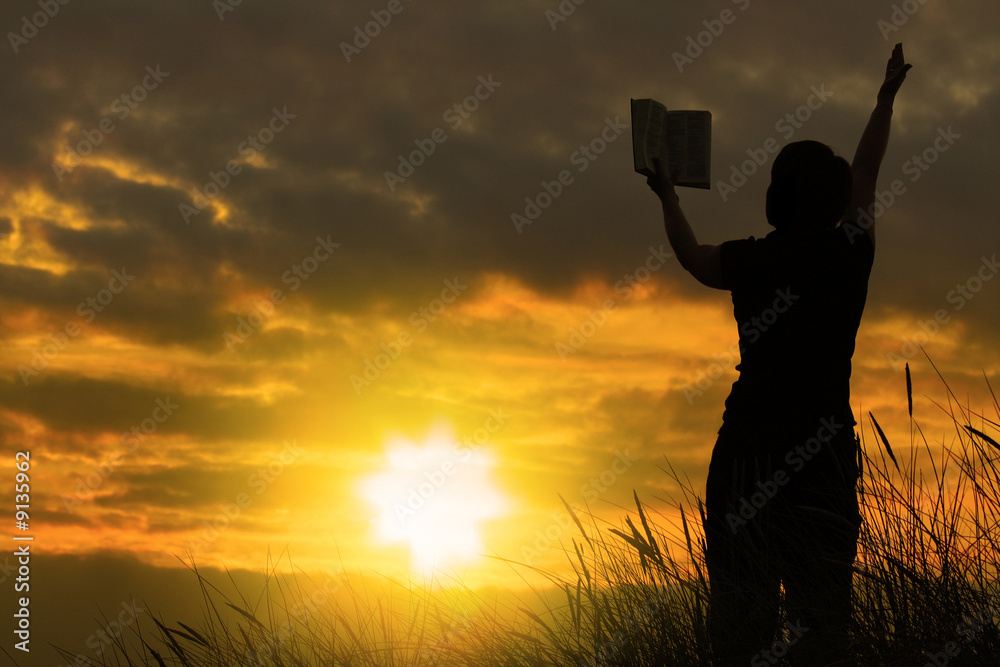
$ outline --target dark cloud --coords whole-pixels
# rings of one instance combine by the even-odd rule
[[[786,141],[774,124],[806,101],[813,86],[828,86],[834,96],[792,139],[825,135],[849,157],[866,115],[853,99],[866,80],[870,104],[887,48],[875,22],[890,10],[859,4],[848,13],[814,1],[782,12],[754,3],[632,11],[616,6],[584,6],[551,29],[547,3],[523,3],[502,9],[451,3],[429,7],[409,5],[347,64],[340,44],[354,40],[354,28],[371,20],[369,6],[351,2],[328,8],[301,3],[243,5],[219,19],[210,5],[193,2],[137,10],[117,3],[64,9],[5,67],[19,98],[44,105],[42,114],[22,106],[5,110],[27,124],[14,133],[36,152],[21,164],[50,163],[49,147],[65,122],[72,141],[111,113],[109,104],[141,83],[149,65],[170,73],[93,151],[97,157],[123,160],[184,187],[123,181],[111,173],[80,166],[64,183],[43,179],[51,196],[79,207],[96,225],[81,231],[56,220],[45,236],[54,249],[89,265],[113,266],[126,257],[148,276],[184,274],[188,283],[218,288],[211,276],[226,261],[253,286],[273,285],[318,235],[330,234],[343,244],[343,261],[316,276],[311,296],[329,310],[356,311],[384,299],[419,300],[419,290],[449,275],[501,271],[519,276],[537,289],[564,294],[583,274],[613,276],[632,267],[637,249],[661,240],[655,201],[629,167],[630,145],[624,134],[582,172],[570,160],[576,150],[599,134],[607,118],[627,118],[628,96],[655,95],[673,104],[697,103],[715,113],[714,176],[723,179],[770,135]],[[766,233],[761,214],[766,174],[757,174],[725,204],[716,193],[683,192],[698,232],[713,240]],[[240,144],[266,127],[277,107],[297,116],[261,153],[268,167],[244,166],[220,195],[233,212],[232,227],[221,226],[207,209],[185,224],[177,207],[238,157]],[[148,320],[151,339],[203,346],[223,325],[208,313],[220,304],[209,293],[179,326]],[[972,140],[955,150],[913,192],[949,180],[965,181],[986,167]],[[899,104],[903,114],[934,115],[919,95],[935,82],[921,36],[910,53],[918,65]],[[518,234],[510,218],[566,168],[575,182],[530,226]],[[383,176],[438,127],[448,138],[391,194]],[[474,92],[481,76],[502,82],[455,130],[443,115]],[[674,56],[716,22],[724,8],[733,20],[679,73]],[[983,105],[997,101],[988,95],[962,121],[964,136],[996,136]],[[896,137],[884,171],[928,140],[910,127]],[[952,122],[956,100],[938,100],[937,122]],[[950,31],[980,38],[979,28],[949,19]],[[911,20],[915,23],[951,13],[929,8]],[[848,41],[819,38],[839,31],[854,33]],[[977,73],[958,67],[955,86]],[[763,30],[787,39],[760,39]],[[417,213],[411,197],[427,201]],[[987,223],[973,221],[970,237]],[[186,298],[179,294],[167,294],[161,302]]]
[[[96,434],[102,433],[131,434],[134,428],[148,436],[153,432],[192,435],[207,442],[230,438],[268,439],[282,436],[275,431],[275,419],[281,408],[277,406],[264,406],[256,399],[194,394],[179,387],[173,389],[140,385],[141,373],[137,374],[135,383],[77,377],[44,369],[37,378],[31,378],[27,386],[19,380],[0,382],[0,397],[7,408],[33,416],[56,431]],[[57,439],[49,445],[55,451],[64,450]],[[134,441],[129,437],[123,443],[131,448]],[[66,442],[66,451],[71,451],[75,444]]]

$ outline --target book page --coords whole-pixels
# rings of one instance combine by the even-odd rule
[[[631,108],[632,112],[632,129],[634,164],[635,171],[647,176],[651,176],[655,173],[653,161],[653,157],[660,157],[666,163],[668,159],[667,142],[667,110],[662,104],[651,99],[633,100]]]
[[[710,188],[711,124],[711,114],[707,111],[672,111],[668,113],[667,128],[667,141],[669,148],[669,163],[679,172],[677,184],[691,187]]]

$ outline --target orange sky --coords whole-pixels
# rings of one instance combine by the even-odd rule
[[[991,29],[995,5],[928,3],[903,24],[887,28],[892,4],[798,2],[793,10],[733,1],[734,21],[680,71],[675,58],[720,10],[666,5],[631,11],[588,3],[553,25],[550,2],[409,5],[356,53],[343,47],[371,17],[367,4],[245,3],[219,16],[208,2],[122,12],[106,3],[68,4],[0,61],[9,101],[0,111],[6,138],[0,161],[0,430],[6,454],[32,454],[31,528],[37,553],[98,568],[118,557],[150,568],[130,582],[136,595],[187,553],[200,564],[256,571],[285,547],[301,569],[423,577],[429,559],[468,586],[541,584],[542,578],[483,554],[565,570],[564,546],[575,533],[559,496],[615,526],[637,496],[666,514],[679,489],[663,469],[668,462],[700,490],[736,364],[730,295],[699,286],[670,256],[654,196],[632,169],[629,139],[601,133],[627,117],[629,97],[657,97],[673,108],[711,109],[713,116],[713,188],[679,192],[698,238],[710,244],[769,232],[762,212],[767,168],[746,163],[769,140],[821,139],[849,158],[871,107],[891,43],[901,40],[914,67],[900,96],[879,187],[895,194],[879,224],[879,246],[854,360],[852,404],[873,447],[867,412],[874,412],[894,445],[910,443],[902,363],[913,370],[915,414],[933,443],[954,428],[938,406],[948,394],[918,346],[923,345],[958,398],[986,410],[987,379],[997,386],[997,190],[994,186],[999,45]],[[529,225],[511,224],[564,171],[573,178]],[[36,6],[5,5],[0,24],[15,32]],[[89,609],[63,637],[80,646],[93,626]],[[807,102],[817,88],[832,92],[821,104]]]

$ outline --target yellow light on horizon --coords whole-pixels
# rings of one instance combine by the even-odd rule
[[[483,448],[475,449],[457,444],[448,429],[439,426],[420,446],[404,438],[392,438],[386,445],[387,469],[363,480],[360,491],[377,508],[378,516],[374,523],[378,540],[384,543],[408,542],[411,558],[411,569],[425,576],[461,562],[467,563],[476,560],[486,551],[479,530],[480,522],[503,515],[507,505],[506,499],[493,485],[490,474],[495,462],[494,457]]]

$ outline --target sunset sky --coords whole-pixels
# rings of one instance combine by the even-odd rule
[[[1000,110],[1000,6],[985,0],[660,3],[538,0],[464,2],[199,0],[163,2],[16,0],[2,6],[0,198],[0,423],[6,484],[14,483],[16,452],[31,452],[30,529],[9,532],[34,536],[32,653],[19,664],[53,664],[48,641],[86,653],[101,608],[112,614],[131,595],[155,608],[186,607],[164,582],[187,580],[178,556],[205,567],[257,571],[286,547],[297,568],[421,579],[432,562],[470,587],[541,582],[527,571],[479,553],[558,570],[575,531],[558,495],[616,525],[636,494],[666,514],[679,488],[663,470],[669,464],[701,490],[737,360],[730,295],[698,285],[669,254],[657,200],[632,166],[628,99],[653,97],[672,108],[712,111],[712,189],[679,189],[682,205],[702,243],[767,234],[763,202],[774,145],[819,138],[849,159],[871,110],[893,43],[902,42],[911,70],[896,102],[890,146],[881,171],[877,253],[854,361],[851,402],[872,447],[868,410],[903,448],[909,441],[903,362],[914,372],[915,414],[932,442],[952,435],[938,404],[949,400],[920,343],[961,400],[985,411],[988,380],[998,386],[1000,191],[995,182]],[[2,570],[4,618],[15,599],[10,556]]]

